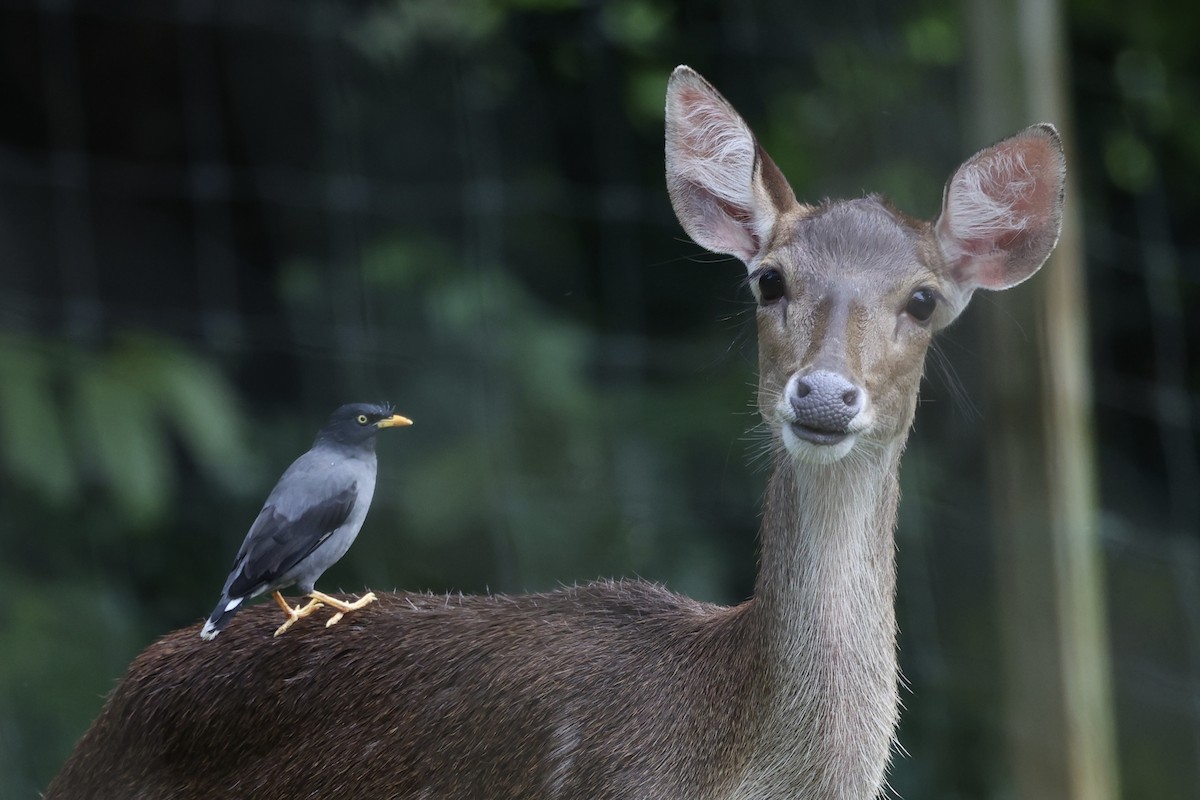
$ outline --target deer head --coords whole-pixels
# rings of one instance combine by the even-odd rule
[[[678,67],[668,84],[666,149],[668,188],[677,216],[693,240],[710,251],[733,255],[745,264],[756,301],[760,351],[759,411],[793,458],[814,463],[836,462],[858,448],[902,440],[911,424],[926,351],[934,333],[956,319],[976,289],[1006,289],[1023,281],[1039,269],[1056,243],[1060,229],[1065,165],[1060,139],[1052,125],[1038,124],[977,153],[959,167],[946,184],[940,216],[931,223],[908,218],[879,196],[813,205],[799,203],[784,177],[743,120],[711,85],[687,67]]]

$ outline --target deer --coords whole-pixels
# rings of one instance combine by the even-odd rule
[[[693,600],[653,583],[610,579],[536,594],[469,596],[392,592],[333,629],[300,626],[275,639],[273,609],[257,605],[213,647],[192,626],[161,637],[135,659],[46,791],[46,800],[250,798],[709,800],[875,798],[885,791],[900,712],[895,607],[898,474],[932,337],[961,314],[975,290],[1005,290],[1034,275],[1054,249],[1061,227],[1065,166],[1062,144],[1054,126],[1038,123],[978,152],[960,165],[946,182],[939,215],[930,222],[906,216],[878,194],[804,205],[734,107],[698,73],[682,65],[669,76],[665,114],[666,176],[670,201],[683,228],[701,248],[742,261],[753,294],[759,347],[758,412],[769,434],[771,466],[760,519],[758,572],[751,598],[731,607]]]

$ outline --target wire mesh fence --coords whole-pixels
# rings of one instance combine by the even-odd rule
[[[386,397],[418,423],[382,461],[380,493],[361,542],[329,575],[345,587],[524,592],[607,575],[640,575],[709,601],[738,602],[752,591],[758,504],[765,476],[754,404],[753,307],[738,264],[704,256],[675,223],[662,180],[662,96],[671,66],[690,62],[724,91],[751,123],[803,199],[883,191],[908,213],[934,216],[950,169],[982,143],[970,140],[968,4],[906,3],[801,9],[789,3],[553,2],[181,2],[162,4],[0,1],[0,383],[0,429],[4,468],[1,577],[13,594],[0,616],[0,796],[36,797],[133,655],[159,635],[202,616],[264,492],[334,404]],[[1196,301],[1200,280],[1194,225],[1196,57],[1180,38],[1189,10],[1163,3],[1130,30],[1117,12],[1067,6],[1077,151],[1071,155],[1084,224],[1099,496],[1122,796],[1189,797],[1200,791],[1200,488]],[[905,489],[899,533],[901,660],[909,688],[892,786],[907,797],[1010,797],[992,508],[982,449],[990,419],[988,329],[969,313],[940,343],[902,473]]]

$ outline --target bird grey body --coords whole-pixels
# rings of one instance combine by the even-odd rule
[[[346,522],[330,534],[326,540],[319,544],[309,557],[303,560],[292,570],[286,573],[271,587],[264,587],[263,591],[285,588],[295,584],[301,594],[309,594],[313,591],[315,582],[326,570],[343,557],[353,543],[361,529],[373,498],[376,482],[377,469],[375,454],[371,452],[369,461],[356,459],[352,469],[344,470],[361,473],[353,482],[355,501]]]
[[[287,470],[268,497],[260,514],[238,554],[235,569],[227,582],[226,590],[240,576],[249,556],[256,546],[267,545],[272,534],[279,525],[296,525],[313,506],[313,501],[329,510],[329,515],[341,517],[343,504],[346,508],[345,522],[326,532],[312,531],[323,539],[291,568],[269,581],[260,581],[247,597],[296,585],[302,595],[312,593],[316,579],[346,553],[360,531],[373,498],[377,473],[377,460],[374,451],[345,453],[338,448],[319,445],[298,458]],[[272,518],[279,518],[280,523],[272,524]]]
[[[312,595],[316,580],[345,554],[361,530],[372,500],[376,484],[377,464],[375,449],[376,434],[384,427],[411,424],[405,418],[392,414],[389,407],[359,404],[340,407],[317,436],[312,448],[294,461],[279,479],[242,543],[214,611],[200,634],[204,639],[214,638],[229,622],[245,601],[267,592],[274,592],[295,585],[304,595]]]

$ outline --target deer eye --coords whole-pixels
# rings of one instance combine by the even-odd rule
[[[768,268],[757,278],[757,285],[761,304],[767,304],[773,302],[784,296],[786,288],[782,274],[776,268]]]
[[[926,322],[930,319],[936,308],[937,302],[936,294],[932,290],[925,288],[919,288],[913,292],[908,301],[905,310],[913,319],[919,322]]]

